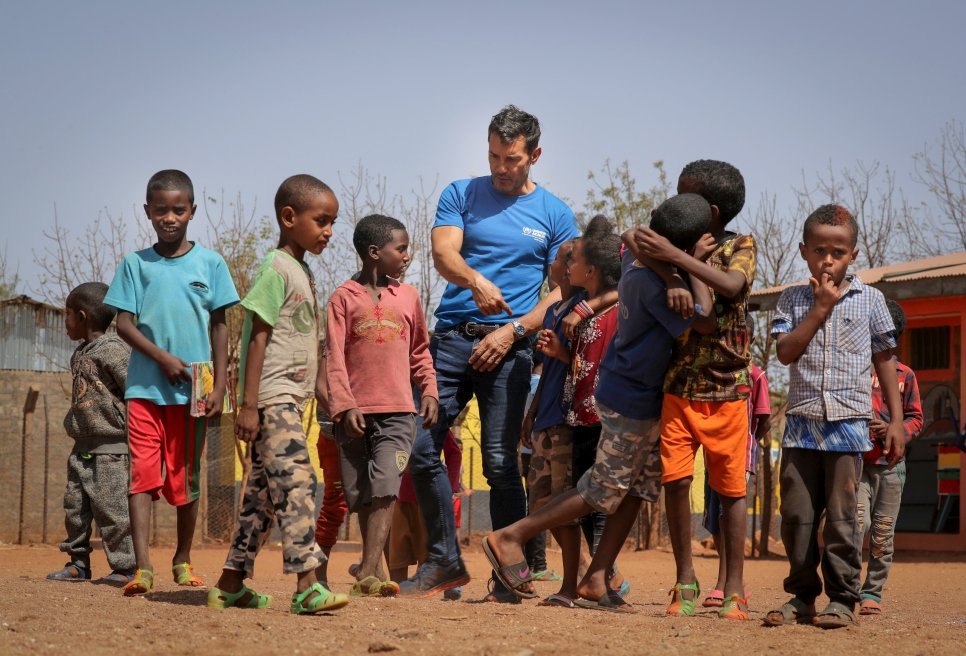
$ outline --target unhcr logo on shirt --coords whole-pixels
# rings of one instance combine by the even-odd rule
[[[538,230],[527,227],[523,227],[523,235],[532,237],[532,238],[541,243],[545,243],[547,235],[545,231]]]

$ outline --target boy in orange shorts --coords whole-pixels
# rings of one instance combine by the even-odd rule
[[[693,616],[700,589],[692,564],[690,494],[696,449],[703,446],[711,488],[719,494],[723,506],[722,529],[725,547],[727,577],[723,586],[724,600],[719,617],[747,621],[747,603],[743,597],[743,560],[746,535],[745,466],[748,433],[747,398],[750,392],[749,344],[746,319],[748,298],[755,274],[757,248],[753,237],[726,231],[727,224],[742,210],[745,193],[744,179],[734,166],[720,161],[700,160],[687,165],[679,177],[677,192],[700,194],[713,207],[709,231],[695,246],[693,256],[679,249],[650,229],[639,228],[633,241],[643,255],[667,262],[711,287],[718,329],[706,335],[690,330],[678,339],[665,382],[661,432],[661,456],[669,531],[676,562],[677,578],[668,615]]]

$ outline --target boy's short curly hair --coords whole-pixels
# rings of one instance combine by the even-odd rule
[[[906,327],[906,316],[904,311],[900,304],[894,300],[890,299],[886,299],[886,305],[894,325],[893,338],[898,340],[904,332]]]
[[[353,244],[360,257],[365,259],[370,245],[374,245],[380,249],[392,240],[392,233],[397,230],[406,230],[405,224],[395,218],[378,214],[372,214],[361,219],[355,228],[353,235]]]
[[[193,184],[189,176],[180,170],[171,169],[160,171],[154,174],[148,181],[146,193],[146,203],[150,204],[154,191],[183,191],[187,193],[191,204],[194,205],[194,195]]]
[[[845,207],[835,204],[827,204],[819,207],[810,214],[805,221],[803,228],[802,244],[806,243],[810,231],[815,225],[838,226],[848,225],[852,233],[851,245],[853,249],[857,246],[859,226],[855,218]]]
[[[76,312],[84,312],[93,325],[101,331],[106,330],[112,323],[116,315],[116,310],[103,302],[109,288],[104,282],[87,282],[79,285],[70,292],[65,302],[65,306]]]
[[[697,194],[687,193],[671,197],[662,203],[655,211],[651,219],[649,227],[669,240],[674,246],[683,250],[690,249],[708,230],[711,217],[711,207],[709,202],[703,197]]]
[[[719,218],[724,226],[739,214],[745,204],[745,183],[742,175],[736,167],[728,163],[715,160],[697,160],[686,165],[680,174],[680,178],[685,178],[696,184],[697,188],[696,192],[707,200],[709,204],[717,206],[719,210]]]
[[[278,189],[274,201],[274,206],[277,220],[281,222],[281,212],[286,207],[291,207],[297,214],[303,211],[309,203],[309,199],[316,194],[333,193],[331,188],[325,183],[311,175],[305,174],[296,174],[284,180]]]

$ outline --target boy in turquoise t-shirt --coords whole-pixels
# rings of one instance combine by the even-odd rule
[[[190,549],[198,513],[197,500],[200,495],[200,468],[207,421],[221,415],[227,380],[227,342],[226,309],[240,302],[223,256],[187,240],[186,229],[196,210],[191,179],[181,171],[165,170],[157,173],[148,181],[145,211],[159,239],[151,248],[128,254],[119,266],[104,302],[117,309],[117,334],[132,347],[125,397],[128,404],[128,431],[131,471],[128,503],[138,572],[124,590],[126,596],[143,595],[154,589],[155,581],[149,554],[150,504],[162,495],[177,508],[177,543],[172,570],[176,584],[195,587],[205,585],[190,565]],[[190,417],[191,384],[190,363],[214,360],[214,385],[204,417]]]

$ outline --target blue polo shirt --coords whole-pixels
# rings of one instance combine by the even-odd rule
[[[572,211],[563,201],[539,186],[529,194],[518,196],[504,195],[493,188],[491,176],[455,181],[442,192],[438,205],[434,227],[455,226],[463,230],[463,241],[460,253],[467,265],[481,274],[500,289],[504,299],[514,313],[512,318],[505,315],[484,316],[473,300],[471,290],[450,283],[446,288],[436,312],[437,329],[444,329],[466,321],[502,324],[521,317],[531,311],[539,301],[541,287],[558,248],[563,243],[578,236],[576,221]]]
[[[635,262],[634,255],[625,249],[622,261],[622,275],[618,286],[619,300],[618,329],[600,365],[595,397],[602,404],[629,419],[642,420],[659,417],[661,413],[664,378],[671,360],[675,339],[684,333],[697,317],[700,307],[696,307],[696,314],[687,320],[667,306],[666,286],[662,279],[650,269]]]

